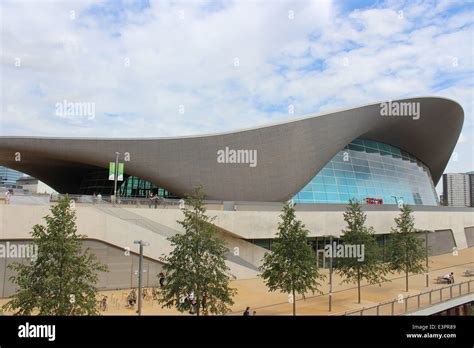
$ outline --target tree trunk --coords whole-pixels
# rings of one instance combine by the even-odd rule
[[[408,248],[406,248],[407,252],[406,250],[406,266],[405,264],[406,268],[406,292],[408,292],[408,281],[409,265]]]
[[[296,304],[295,291],[293,288],[292,292],[293,300],[293,316],[297,315],[296,314]]]
[[[360,272],[358,269],[357,273],[357,277],[358,291],[358,302],[360,305],[361,301],[361,294],[360,277]]]
[[[406,292],[408,292],[408,276],[409,274],[408,267],[406,267]]]

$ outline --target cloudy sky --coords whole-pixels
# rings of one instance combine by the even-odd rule
[[[462,135],[447,169],[451,172],[474,171],[474,1],[325,1],[131,1],[1,1],[1,104],[0,135],[11,135],[138,137],[175,136],[219,132],[254,126],[311,113],[327,111],[390,99],[419,96],[441,96],[457,100],[465,109],[465,121]],[[58,114],[58,102],[89,103],[95,114],[70,116]]]

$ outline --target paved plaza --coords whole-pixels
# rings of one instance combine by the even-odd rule
[[[361,304],[357,304],[357,288],[351,284],[340,284],[341,278],[334,273],[333,278],[333,295],[332,312],[328,312],[328,277],[323,283],[322,290],[324,295],[317,295],[307,294],[306,299],[297,296],[297,314],[304,315],[340,315],[346,312],[376,305],[380,303],[397,299],[401,295],[405,296],[427,291],[424,275],[409,275],[409,292],[405,293],[405,278],[403,274],[393,274],[389,275],[390,282],[385,282],[380,286],[363,284],[361,295],[362,299]],[[289,303],[287,294],[276,292],[269,292],[262,280],[258,278],[236,280],[231,285],[239,291],[234,298],[235,303],[232,308],[232,315],[240,315],[248,305],[252,313],[255,309],[257,315],[291,315],[293,306]],[[435,278],[450,272],[454,272],[456,284],[470,279],[462,275],[465,270],[474,268],[474,248],[459,250],[457,255],[450,253],[437,256],[430,258],[430,274],[429,289],[436,289],[447,285],[435,283]],[[136,315],[136,308],[127,308],[127,296],[130,290],[116,290],[114,291],[103,291],[99,294],[108,296],[108,308],[102,315]],[[181,314],[173,308],[163,308],[149,297],[143,301],[143,315],[190,315],[187,313]],[[0,305],[4,304],[8,299],[0,299]],[[328,275],[328,270],[324,269],[323,273]]]

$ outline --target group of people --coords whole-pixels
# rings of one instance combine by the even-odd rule
[[[181,297],[179,301],[182,310],[183,309],[189,309],[189,313],[192,314],[196,314],[197,312],[198,306],[198,302],[195,295],[194,291],[191,291],[187,296],[183,297]],[[201,309],[205,312],[207,305],[207,295],[208,294],[204,293],[201,299],[199,304]]]
[[[250,316],[250,307],[246,307],[246,309],[243,314],[243,316]],[[254,316],[256,315],[256,311],[254,310],[253,309],[252,315]]]
[[[149,202],[148,204],[149,208],[151,208],[153,204],[155,209],[156,209],[161,199],[158,195],[159,194],[153,194],[153,192],[150,192],[148,198]]]
[[[137,302],[137,298],[136,289],[132,289],[129,294],[127,298],[127,301],[130,307],[134,307]],[[160,287],[163,287],[165,283],[166,278],[164,272],[160,272],[159,275],[159,281]],[[151,292],[151,296],[153,300],[157,300],[158,298],[158,292],[156,288],[152,288]],[[144,288],[142,292],[142,297],[145,301],[146,300],[148,299],[150,295],[147,288]]]

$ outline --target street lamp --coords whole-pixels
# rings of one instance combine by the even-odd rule
[[[330,254],[329,265],[329,312],[333,311],[332,310],[332,282],[333,264],[333,256],[334,250],[332,249],[333,247],[333,237],[334,236],[330,235],[331,255]]]
[[[142,240],[136,240],[135,239],[134,244],[139,244],[139,264],[138,285],[138,315],[141,316],[142,302],[142,273],[143,253],[143,247],[149,245],[149,243]]]
[[[118,174],[118,165],[119,157],[120,153],[119,152],[115,152],[116,156],[115,160],[114,177],[114,204],[115,204],[117,192],[117,188]]]
[[[329,237],[330,243],[330,249],[331,251],[329,259],[329,312],[333,311],[332,310],[332,284],[333,264],[333,256],[335,251],[333,245],[333,235],[329,235],[329,236],[324,236],[325,240],[328,237]]]
[[[425,274],[426,282],[426,287],[429,287],[429,262],[428,241],[428,233],[432,231],[425,230],[425,244],[426,254],[425,258],[426,260],[426,270]]]

